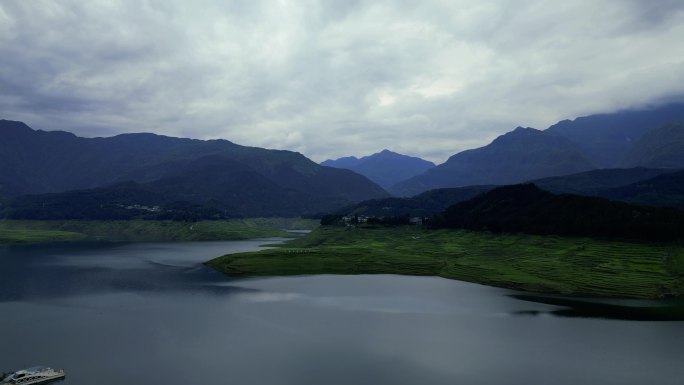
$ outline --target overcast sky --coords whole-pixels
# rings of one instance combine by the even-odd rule
[[[658,104],[684,95],[684,0],[494,1],[301,1],[208,1],[0,0],[0,118],[22,120],[36,129],[71,131],[82,136],[103,136],[140,131],[202,139],[223,138],[241,144],[298,151],[317,161],[348,155],[366,155],[384,148],[441,162],[454,153],[484,144],[519,125],[543,129],[559,120],[595,113]]]

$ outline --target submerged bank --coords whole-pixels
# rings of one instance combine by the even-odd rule
[[[457,230],[431,230],[407,226],[401,227],[363,228],[321,227],[305,237],[287,242],[278,248],[254,252],[227,255],[211,260],[207,264],[230,276],[264,276],[322,274],[395,274],[438,276],[446,278],[534,292],[582,296],[640,298],[661,298],[681,295],[684,291],[684,246],[680,244],[657,244],[518,234],[495,234]]]

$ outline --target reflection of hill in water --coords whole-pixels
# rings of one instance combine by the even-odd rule
[[[650,301],[628,301],[629,303],[621,303],[617,300],[612,301],[592,299],[580,299],[522,294],[517,294],[510,297],[526,301],[559,306],[563,308],[546,312],[542,311],[524,311],[517,313],[534,315],[541,314],[551,314],[563,317],[596,318],[619,320],[646,321],[684,321],[684,301],[680,300]]]

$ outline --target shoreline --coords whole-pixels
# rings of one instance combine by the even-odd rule
[[[288,230],[297,229],[312,229],[319,225],[317,221],[298,218],[247,218],[230,220],[189,222],[173,221],[135,220],[124,221],[112,220],[89,221],[73,220],[0,220],[0,246],[7,245],[30,244],[71,241],[90,241],[94,240],[131,242],[200,241],[244,240],[248,239],[276,237],[288,238],[297,237]]]
[[[684,246],[677,244],[654,244],[549,236],[480,233],[460,230],[430,230],[412,227],[387,228],[359,228],[348,230],[344,228],[322,227],[303,237],[285,242],[272,249],[246,253],[230,254],[207,261],[207,265],[229,276],[242,277],[329,274],[391,274],[433,276],[528,292],[578,297],[653,299],[680,297],[684,292]]]

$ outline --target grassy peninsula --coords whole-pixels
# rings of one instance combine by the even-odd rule
[[[0,244],[9,244],[88,240],[123,241],[193,241],[234,240],[269,237],[292,237],[287,229],[313,229],[318,225],[318,221],[296,218],[251,218],[230,220],[189,222],[177,221],[134,220],[110,221],[38,220],[0,220]]]
[[[325,226],[317,229],[305,237],[289,241],[278,248],[255,252],[226,255],[209,261],[209,265],[231,276],[263,276],[317,274],[371,274],[378,273],[437,276],[495,286],[538,292],[601,297],[656,298],[681,295],[684,291],[684,245],[629,242],[566,237],[517,234],[497,234],[452,229],[430,230],[415,226],[366,228],[356,227]]]

